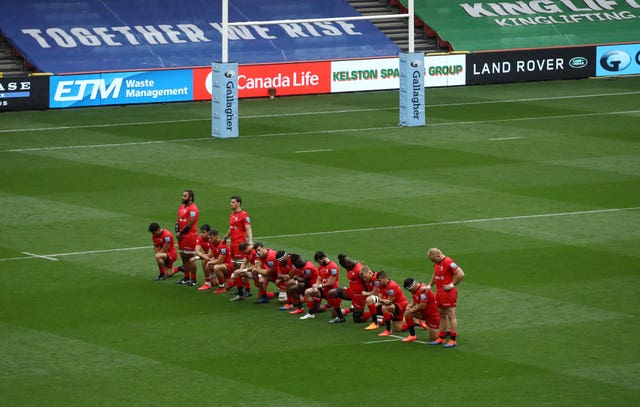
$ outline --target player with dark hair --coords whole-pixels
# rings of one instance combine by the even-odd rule
[[[240,244],[244,242],[253,243],[253,238],[250,218],[247,212],[242,209],[242,198],[238,195],[234,195],[230,197],[230,205],[231,211],[229,223],[229,229],[222,239],[225,240],[230,239],[231,258],[238,267],[244,257],[244,256],[239,247]]]
[[[154,280],[164,280],[170,277],[177,272],[173,268],[173,264],[177,259],[178,255],[175,247],[173,235],[167,229],[162,228],[158,223],[154,222],[149,225],[148,230],[152,235],[152,239],[154,244],[155,256],[159,271],[159,275]]]
[[[259,292],[259,299],[254,303],[259,304],[268,304],[271,298],[268,294],[267,289],[269,282],[275,282],[277,278],[277,268],[276,251],[265,247],[263,243],[257,241],[254,245],[257,257],[254,265],[251,269],[255,285]]]
[[[190,259],[190,261],[195,263],[197,260],[201,260],[204,277],[204,284],[197,289],[200,291],[205,291],[211,289],[211,276],[210,278],[211,271],[209,265],[211,259],[210,254],[211,239],[210,236],[211,227],[207,224],[203,224],[200,228],[200,233],[196,240],[195,251],[195,256]]]
[[[390,279],[385,271],[379,271],[377,276],[380,283],[379,288],[380,297],[378,301],[380,305],[384,323],[386,329],[377,336],[388,336],[392,335],[391,324],[392,320],[396,331],[401,331],[403,318],[408,302],[400,286],[394,281]]]
[[[287,293],[287,286],[293,276],[293,267],[291,257],[291,255],[284,250],[278,250],[276,253],[276,279],[273,281],[278,288],[279,292],[279,301],[286,304],[278,309],[289,311],[295,309],[293,302],[293,298],[290,298]]]
[[[176,283],[194,286],[197,284],[196,276],[197,270],[197,265],[189,261],[195,254],[195,247],[198,234],[198,224],[199,210],[194,202],[195,196],[192,190],[187,189],[182,192],[182,202],[177,211],[177,221],[175,226],[176,236],[178,243],[178,248],[182,262],[182,266],[184,274],[184,278]]]
[[[314,319],[317,312],[324,311],[321,305],[323,297],[332,309],[336,307],[340,307],[340,298],[329,298],[328,291],[339,288],[339,270],[337,264],[329,259],[323,251],[317,251],[314,255],[314,259],[318,265],[318,279],[315,284],[305,290],[304,295],[304,299],[308,308],[308,313],[300,317],[300,319]]]
[[[290,314],[295,315],[304,313],[302,302],[302,297],[306,290],[316,284],[318,277],[318,270],[313,263],[304,259],[298,254],[295,253],[290,255],[291,262],[293,267],[293,272],[291,277],[288,281],[286,286],[287,296],[287,300],[291,299],[294,309],[290,311]]]
[[[225,241],[219,238],[219,232],[213,228],[210,232],[211,240],[211,260],[209,265],[215,275],[212,279],[212,284],[217,284],[218,288],[214,292],[214,294],[219,294],[227,291],[225,285],[231,274],[234,268],[231,257],[231,253],[229,248]]]
[[[347,276],[349,283],[349,287],[340,287],[330,290],[328,294],[329,298],[347,300],[351,300],[353,311],[353,321],[357,323],[363,322],[362,317],[364,312],[365,298],[363,295],[366,287],[364,282],[360,276],[360,270],[363,265],[344,254],[338,254],[339,264],[347,270]],[[344,314],[338,303],[338,306],[334,306],[332,312],[335,316],[329,323],[340,323],[345,322]]]
[[[250,281],[253,277],[251,270],[257,258],[256,252],[254,249],[254,245],[247,242],[243,242],[239,244],[239,249],[244,255],[243,261],[239,268],[232,273],[232,278],[238,291],[231,301],[239,301],[244,300],[244,298],[252,295],[250,288]]]
[[[427,284],[418,282],[411,278],[406,278],[403,284],[404,288],[408,290],[412,295],[412,302],[407,306],[404,317],[409,332],[409,336],[403,339],[403,342],[411,342],[417,340],[417,336],[415,330],[416,323],[415,318],[419,318],[425,322],[420,325],[424,328],[429,330],[429,335],[430,341],[435,341],[438,336],[438,331],[440,323],[440,317],[435,294]]]

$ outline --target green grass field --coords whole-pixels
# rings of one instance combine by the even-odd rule
[[[240,102],[240,139],[210,140],[210,104],[200,103],[94,108],[0,114],[1,223],[0,252],[0,406],[366,406],[455,406],[637,406],[640,401],[640,77],[427,90],[427,127],[398,128],[397,91],[252,100]],[[147,225],[153,220],[171,228],[183,189],[194,189],[201,222],[226,230],[231,194],[240,194],[251,217],[255,236],[273,248],[299,252],[309,259],[318,248],[335,258],[342,251],[401,282],[408,276],[427,281],[432,271],[426,248],[439,247],[466,271],[459,298],[459,347],[447,350],[417,343],[383,340],[360,324],[328,325],[328,313],[306,322],[278,310],[278,304],[230,303],[228,295],[213,295],[167,281],[153,282],[156,272]]]

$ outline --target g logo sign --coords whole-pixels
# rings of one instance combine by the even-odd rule
[[[617,50],[613,50],[605,53],[600,59],[600,65],[606,70],[612,72],[618,72],[623,70],[629,66],[631,62],[631,58],[626,52]]]

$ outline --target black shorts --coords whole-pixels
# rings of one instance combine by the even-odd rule
[[[343,287],[339,287],[335,289],[338,296],[340,299],[351,301],[351,298],[348,293],[347,288]]]

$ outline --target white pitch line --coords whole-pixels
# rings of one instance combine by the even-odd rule
[[[389,337],[395,339],[387,339],[374,341],[364,342],[364,344],[376,344],[390,342],[396,342],[400,340],[404,339],[404,337],[396,335],[390,335]],[[418,340],[412,342],[416,343],[423,344],[427,344],[429,343],[424,341]]]
[[[428,124],[427,127],[453,126],[460,125],[478,125],[496,123],[542,120],[570,118],[612,115],[634,114],[640,113],[640,109],[630,111],[620,111],[578,114],[528,117],[474,121],[452,122],[436,123]],[[58,146],[54,147],[42,147],[19,149],[0,150],[0,153],[41,151],[52,150],[75,149],[102,147],[117,147],[138,145],[151,144],[173,143],[181,142],[210,140],[213,138],[207,137],[202,137],[198,138],[194,138],[140,142],[87,145]],[[382,127],[339,129],[310,131],[304,132],[290,132],[259,134],[248,136],[242,136],[243,139],[263,137],[295,136],[321,134],[360,132],[386,130],[393,128],[398,128],[398,126],[382,126]]]
[[[212,120],[208,117],[206,118],[176,119],[172,120],[113,123],[70,126],[43,127],[35,128],[0,129],[0,133],[8,133],[63,130],[94,128],[149,125],[205,121]],[[640,94],[637,90],[631,92],[606,93],[582,95],[572,95],[549,97],[512,99],[504,100],[491,100],[427,105],[428,108],[459,106],[526,102],[556,100],[620,96]],[[352,109],[325,111],[286,113],[259,115],[240,116],[241,119],[255,119],[288,116],[298,116],[327,114],[348,113],[357,113],[388,110],[398,110],[397,106],[388,107],[361,109]]]
[[[43,147],[30,148],[18,149],[2,150],[1,152],[18,152],[41,151],[57,150],[76,149],[80,149],[102,147],[116,147],[140,145],[161,144],[168,143],[189,141],[210,140],[210,136],[205,138],[178,139],[170,140],[161,140],[141,142],[119,143],[84,145],[63,146]]]
[[[86,251],[81,251],[64,253],[50,254],[46,256],[59,257],[77,255],[91,254],[102,253],[114,252],[123,251],[129,251],[145,249],[149,249],[154,246],[140,246],[138,247],[123,248],[107,249],[96,250]]]
[[[44,259],[52,261],[59,261],[59,259],[46,255],[39,255],[28,252],[22,252],[22,254],[29,255],[27,256],[32,257]]]
[[[274,239],[296,237],[300,237],[346,233],[366,232],[371,231],[436,226],[475,223],[499,221],[553,217],[568,216],[625,211],[639,210],[640,206],[636,207],[617,208],[568,212],[564,212],[541,214],[489,218],[485,218],[451,221],[447,221],[415,224],[386,226],[366,228],[313,232],[294,234],[254,237],[254,240],[263,239]],[[27,257],[0,258],[0,262],[7,261],[22,260],[35,258],[59,257],[66,256],[125,251],[132,251],[152,248],[152,246],[141,246],[135,247],[81,251],[42,255],[31,255]],[[28,254],[24,251],[23,254]]]
[[[619,208],[581,211],[553,213],[529,215],[524,215],[504,217],[486,218],[436,222],[405,225],[398,225],[353,229],[347,229],[331,231],[317,232],[309,232],[297,234],[281,235],[267,236],[261,237],[262,239],[273,238],[302,237],[309,236],[361,232],[398,229],[424,227],[476,223],[525,219],[566,216],[623,211],[638,210],[640,207],[629,207],[627,208]]]
[[[640,110],[632,110],[630,111],[600,112],[594,113],[573,114],[563,115],[542,116],[526,117],[502,119],[496,119],[476,121],[456,122],[449,122],[430,124],[427,126],[439,126],[462,125],[485,124],[510,122],[529,121],[538,120],[561,119],[571,118],[588,117],[610,115],[620,115],[640,113]]]
[[[490,138],[489,141],[498,141],[511,140],[520,139],[524,137],[503,137],[501,138]]]
[[[316,149],[314,150],[305,150],[295,151],[296,154],[309,153],[321,152],[325,152],[334,151],[334,149]]]
[[[0,133],[10,133],[40,131],[66,130],[75,129],[100,128],[112,127],[131,126],[148,125],[189,122],[211,120],[210,118],[205,118],[197,119],[182,119],[158,121],[131,122],[119,123],[96,124],[88,125],[64,126],[32,128],[6,129],[0,130]]]

